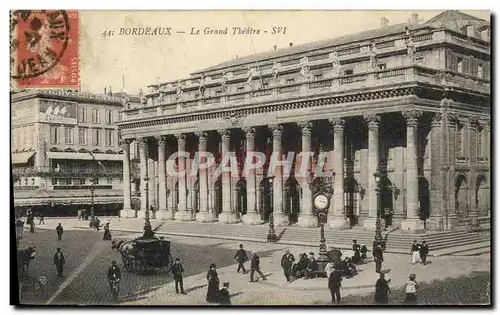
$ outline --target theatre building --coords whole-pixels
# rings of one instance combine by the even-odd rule
[[[79,209],[89,210],[94,205],[96,215],[115,214],[123,207],[122,176],[122,152],[118,141],[119,137],[116,123],[120,111],[123,107],[121,97],[113,97],[110,93],[98,94],[52,90],[14,92],[11,97],[12,115],[11,138],[11,160],[13,179],[14,205],[17,210],[31,209],[36,214],[42,211],[45,215],[76,216]]]
[[[152,85],[139,108],[124,108],[119,125],[124,159],[124,206],[122,217],[144,217],[146,209],[153,207],[156,218],[188,221],[259,224],[267,221],[271,212],[276,226],[295,224],[302,227],[318,227],[318,219],[313,200],[318,191],[328,191],[327,225],[334,229],[347,229],[357,226],[374,230],[377,214],[389,220],[392,226],[407,231],[446,230],[488,223],[490,216],[490,25],[487,21],[455,11],[446,11],[421,24],[414,14],[408,23],[389,25],[384,18],[380,28],[328,40],[287,47],[231,60],[191,74],[188,78]],[[239,171],[248,152],[279,153],[283,161],[289,152],[314,152],[307,177],[285,176],[279,170],[270,176],[267,164],[246,176],[215,175],[214,169],[228,151],[235,152]],[[176,152],[188,152],[190,156],[177,159],[174,164],[180,171],[190,169],[197,150],[211,152],[215,157],[215,166],[194,176],[170,176],[166,173],[168,156]],[[139,146],[141,211],[131,210],[130,151],[131,142]],[[315,166],[323,152],[326,156],[324,169],[332,173],[327,177],[318,176]],[[296,159],[291,169],[299,167]]]

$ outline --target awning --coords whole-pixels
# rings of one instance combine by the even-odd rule
[[[38,198],[18,199],[14,199],[14,206],[23,206],[48,205],[52,202],[53,205],[91,205],[91,197],[81,197],[79,198]],[[104,197],[94,197],[94,204],[102,204],[119,203],[123,203],[123,196],[106,196]]]
[[[36,153],[33,151],[29,152],[13,153],[11,154],[12,158],[12,164],[25,164],[29,161],[28,160]]]
[[[88,153],[65,152],[47,152],[48,158],[53,159],[58,159],[79,160],[93,160],[92,154]],[[122,161],[123,159],[123,154],[108,154],[92,153],[96,160],[101,160]]]

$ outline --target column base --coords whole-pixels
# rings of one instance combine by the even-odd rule
[[[233,212],[223,212],[219,214],[218,219],[219,222],[222,223],[228,224],[237,223],[236,214]]]
[[[445,229],[445,222],[443,218],[444,217],[429,217],[426,221],[426,229],[432,231],[444,231]]]
[[[298,219],[298,226],[301,227],[310,228],[314,228],[318,227],[318,219],[315,215],[311,214],[302,214],[304,215],[300,215]]]
[[[331,228],[337,230],[341,230],[350,229],[350,223],[348,219],[342,216],[335,216],[330,219],[328,219],[328,224],[330,227]]]
[[[406,232],[413,233],[424,232],[424,226],[423,221],[417,218],[410,218],[402,221],[400,227],[401,232]]]
[[[135,218],[136,216],[136,211],[132,209],[122,209],[120,212],[120,218]]]
[[[158,210],[160,211],[156,211],[156,219],[161,220],[170,220],[172,217],[172,213],[166,210]]]
[[[455,230],[458,226],[458,216],[455,214],[448,216],[446,230]]]
[[[138,211],[137,212],[137,218],[144,219],[145,219],[146,215],[145,216],[146,210],[140,210]]]
[[[284,213],[282,212],[276,213],[277,212],[273,213],[274,223],[275,226],[278,227],[288,226],[289,224],[289,219],[287,215]]]
[[[198,212],[196,215],[196,221],[199,222],[214,222],[214,218],[212,214],[208,212]]]
[[[255,213],[250,213],[243,215],[243,219],[242,217],[243,224],[248,225],[258,225],[262,224],[261,217],[262,216],[258,213],[254,212]]]
[[[170,214],[170,217],[167,219],[174,220],[175,218],[175,208],[170,208],[166,211]]]
[[[364,230],[369,231],[375,231],[376,229],[376,222],[377,218],[372,217],[368,217],[363,220],[363,226]]]
[[[178,221],[191,221],[192,217],[191,213],[187,211],[177,211],[175,214],[175,220]]]

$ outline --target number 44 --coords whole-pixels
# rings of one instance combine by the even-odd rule
[[[101,35],[104,37],[111,37],[113,32],[110,30],[106,31],[103,31]]]

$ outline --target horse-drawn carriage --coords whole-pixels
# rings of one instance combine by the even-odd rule
[[[172,269],[173,261],[170,251],[170,241],[153,237],[140,237],[130,241],[123,241],[115,240],[112,242],[112,246],[120,251],[124,268],[128,271],[131,271],[140,274],[168,272]]]

